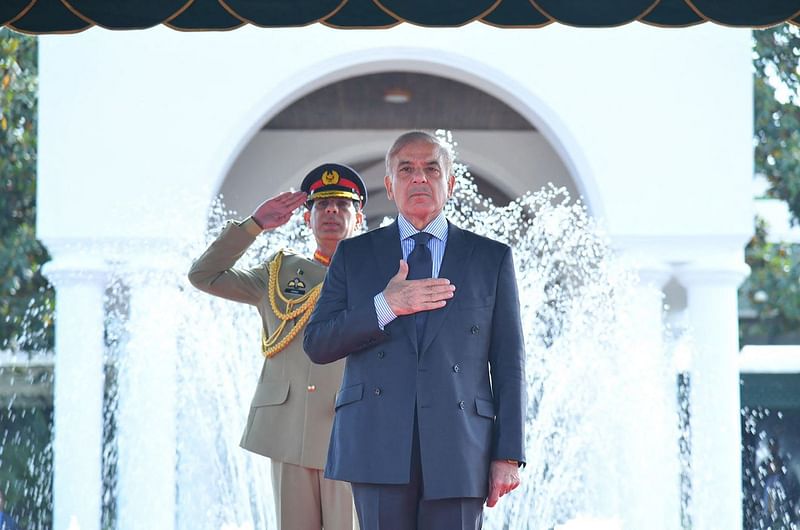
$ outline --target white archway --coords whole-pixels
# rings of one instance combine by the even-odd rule
[[[284,82],[253,105],[239,119],[235,128],[224,137],[231,139],[220,146],[216,164],[212,169],[214,190],[219,190],[236,161],[256,134],[277,114],[295,101],[325,86],[350,77],[393,71],[403,71],[428,74],[451,79],[477,88],[507,104],[535,127],[544,137],[562,160],[590,213],[596,218],[604,219],[605,209],[596,180],[587,161],[568,127],[546,103],[525,87],[503,73],[480,61],[438,49],[394,47],[385,47],[345,54],[313,65]],[[343,159],[361,157],[385,152],[387,145],[384,140],[376,140],[371,143],[355,145],[336,154]],[[323,160],[309,160],[307,169],[311,169]]]

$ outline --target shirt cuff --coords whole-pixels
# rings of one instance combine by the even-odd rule
[[[374,303],[378,321],[379,327],[382,330],[397,317],[388,305],[382,292],[374,296]]]

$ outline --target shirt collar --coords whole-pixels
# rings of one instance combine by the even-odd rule
[[[438,239],[444,241],[446,237],[448,228],[447,221],[443,211],[435,218],[421,231],[417,230],[402,214],[398,214],[398,225],[401,241],[408,238],[419,232],[426,232]]]

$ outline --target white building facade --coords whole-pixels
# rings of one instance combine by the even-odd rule
[[[531,124],[531,132],[519,135],[513,158],[496,156],[494,144],[477,132],[464,131],[461,154],[510,197],[553,180],[581,195],[592,214],[603,222],[614,246],[636,263],[644,280],[668,290],[667,301],[684,312],[696,335],[697,351],[692,364],[693,463],[693,529],[742,528],[736,288],[747,273],[742,250],[752,231],[752,84],[750,31],[709,25],[671,31],[637,24],[612,29],[584,30],[555,25],[540,29],[501,30],[477,23],[455,29],[424,29],[405,24],[389,30],[335,30],[321,26],[268,30],[247,27],[227,33],[181,33],[166,29],[113,33],[97,28],[73,36],[46,36],[40,38],[39,151],[37,235],[54,257],[46,272],[56,287],[59,323],[56,340],[54,529],[65,530],[76,521],[82,530],[99,530],[102,444],[103,297],[110,265],[121,265],[138,279],[131,284],[131,318],[147,318],[180,242],[206,230],[208,204],[223,188],[239,195],[239,208],[245,215],[267,195],[297,184],[305,171],[327,159],[349,164],[380,159],[397,131],[340,131],[314,143],[314,150],[279,148],[276,132],[264,129],[271,119],[294,102],[323,87],[349,78],[385,72],[411,72],[458,81],[502,101]],[[152,424],[154,408],[139,403],[158,403],[158,428],[140,452],[120,447],[120,491],[146,491],[141,506],[131,505],[119,513],[121,528],[172,528],[176,492],[170,469],[175,466],[174,363],[168,321],[132,341],[140,355],[127,361],[142,388],[158,389],[159,394],[121,387],[120,429]],[[254,171],[265,161],[275,166],[261,181]],[[160,519],[149,522],[147,512],[161,504]],[[148,363],[164,363],[166,370],[147,371]],[[660,300],[653,300],[652,318],[660,317]],[[154,343],[161,354],[145,355]],[[378,165],[367,172],[380,178]]]

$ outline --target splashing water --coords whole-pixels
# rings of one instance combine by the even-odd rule
[[[680,523],[677,412],[675,405],[675,380],[661,340],[661,323],[639,320],[637,300],[644,288],[615,258],[604,235],[579,201],[572,202],[564,189],[549,187],[499,208],[481,197],[464,166],[456,166],[459,188],[447,209],[448,217],[461,226],[508,243],[514,249],[527,354],[528,424],[526,435],[526,465],[519,490],[502,500],[498,511],[486,510],[487,528],[550,528],[584,516],[619,521],[618,528],[650,528],[678,528]]]
[[[791,407],[786,413],[763,406],[751,407],[742,407],[743,431],[743,478],[745,483],[744,508],[744,527],[748,530],[758,530],[768,528],[775,530],[797,530],[800,526],[800,506],[798,502],[800,463],[792,457],[798,453],[797,439],[791,435],[800,421],[800,411]]]
[[[605,237],[580,201],[572,201],[565,190],[548,187],[500,207],[482,197],[465,166],[457,165],[457,190],[445,209],[448,217],[457,225],[508,243],[514,251],[527,353],[528,423],[526,435],[527,467],[521,472],[522,486],[485,512],[487,529],[584,528],[579,521],[597,521],[598,528],[680,528],[680,480],[675,378],[663,347],[660,323],[641,320],[639,303],[644,287],[615,258]],[[259,317],[253,308],[200,293],[184,277],[193,258],[200,255],[231,215],[219,200],[212,206],[207,237],[186,246],[171,272],[178,287],[163,314],[150,315],[151,319],[177,315],[177,521],[179,529],[275,528],[269,460],[240,449],[238,444],[261,366]],[[130,276],[121,269],[109,292],[106,331],[110,348],[110,378],[126,372],[125,352],[143,321],[131,318],[126,305]],[[287,225],[258,239],[238,262],[237,267],[259,266],[277,249],[285,246],[310,255],[311,236],[298,211]],[[125,502],[116,489],[117,446],[136,441],[120,431],[104,452],[106,475],[105,522],[110,525]],[[114,432],[117,397],[113,392],[107,400],[106,430]]]
[[[659,323],[637,322],[635,300],[638,288],[634,276],[614,261],[607,242],[579,202],[572,202],[564,189],[547,188],[499,208],[481,196],[465,167],[457,166],[458,189],[446,208],[448,217],[460,226],[503,241],[514,247],[527,349],[528,397],[527,464],[520,489],[502,500],[498,508],[486,511],[486,528],[550,528],[578,517],[619,518],[623,528],[646,528],[656,519],[662,529],[679,527],[677,441],[674,380],[659,343]],[[252,526],[257,528],[274,527],[272,499],[267,460],[239,449],[238,442],[261,361],[258,348],[260,324],[254,309],[214,298],[186,286],[181,293],[179,345],[179,528],[186,529]],[[307,242],[313,240],[297,214],[290,223],[256,242],[238,264],[242,267],[259,265],[277,248],[286,246],[309,254]],[[210,240],[228,216],[220,202],[212,211]],[[193,246],[186,257],[199,255],[207,241]],[[641,331],[655,325],[655,333]]]
[[[49,433],[52,420],[52,405],[40,396],[42,389],[52,387],[52,373],[41,356],[30,358],[6,358],[4,364],[0,369],[0,382],[6,392],[11,392],[10,396],[3,396],[4,402],[0,410],[0,489],[4,493],[6,504],[5,511],[30,530],[43,530],[51,527],[50,513],[46,509],[52,505],[52,475],[48,472],[52,467],[52,452],[49,440]]]

